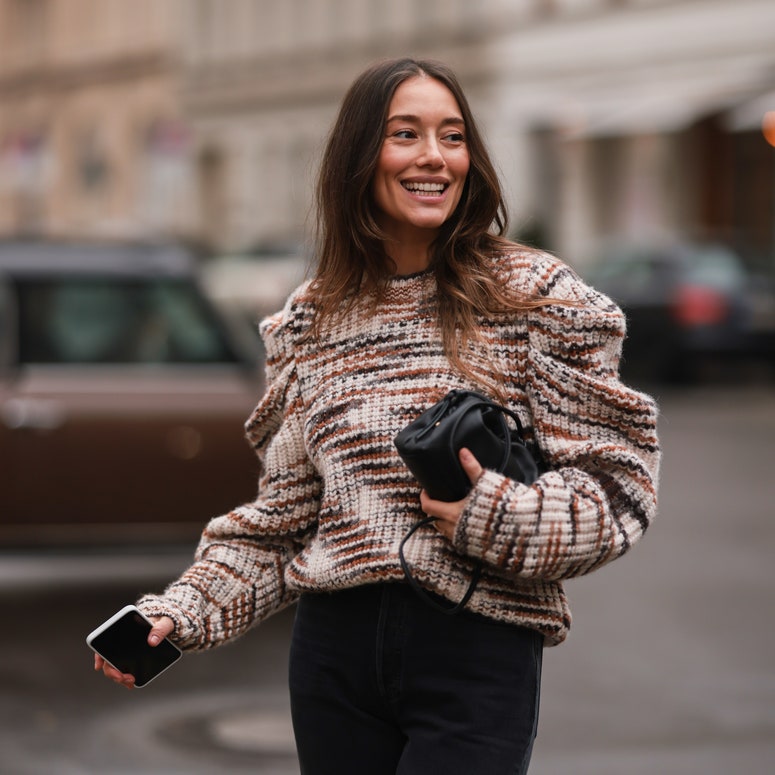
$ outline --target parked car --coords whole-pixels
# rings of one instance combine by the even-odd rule
[[[621,306],[628,319],[628,335],[624,346],[623,373],[656,380],[683,381],[696,378],[704,364],[715,363],[727,368],[737,368],[745,360],[757,359],[772,363],[775,340],[775,299],[769,287],[750,275],[739,257],[726,247],[712,244],[674,244],[669,246],[638,248],[630,247],[608,250],[586,276],[590,283],[611,297]]]
[[[262,393],[263,363],[257,332],[225,318],[200,289],[193,258],[179,246],[128,245],[9,241],[0,244],[0,455],[3,463],[0,491],[0,543],[42,540],[186,540],[200,531],[205,520],[255,497],[256,459],[243,434],[243,424]]]

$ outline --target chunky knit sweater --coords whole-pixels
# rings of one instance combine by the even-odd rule
[[[325,592],[364,584],[404,580],[397,550],[402,538],[422,515],[417,484],[394,449],[394,435],[452,388],[481,389],[452,370],[443,352],[436,320],[436,276],[430,272],[393,278],[377,307],[364,303],[328,327],[320,339],[305,338],[313,308],[307,284],[295,291],[282,311],[261,323],[267,352],[267,391],[246,424],[247,437],[257,452],[260,471],[257,499],[213,520],[206,526],[192,566],[160,596],[145,596],[139,606],[148,615],[169,615],[175,622],[174,640],[185,649],[206,649],[235,637],[306,592]],[[467,608],[488,617],[537,629],[551,646],[565,639],[571,620],[562,580],[587,573],[622,555],[643,535],[655,513],[659,458],[655,405],[649,397],[624,386],[618,379],[618,363],[625,331],[623,314],[610,300],[586,286],[568,266],[546,254],[516,248],[511,255],[494,258],[502,283],[521,293],[551,297],[549,305],[480,323],[479,367],[501,373],[509,405],[519,414],[528,436],[537,443],[549,469],[531,487],[486,470],[469,495],[451,542],[432,527],[416,532],[404,552],[421,585],[454,602],[462,597],[479,560],[484,571]]]

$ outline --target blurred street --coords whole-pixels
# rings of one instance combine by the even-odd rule
[[[775,392],[770,384],[747,387],[717,385],[681,390],[653,388],[662,408],[660,429],[664,452],[659,520],[631,556],[569,586],[575,625],[566,645],[546,651],[540,729],[530,775],[731,775],[766,775],[775,760],[775,674],[772,618],[775,479],[772,470],[775,429]],[[144,591],[158,590],[187,564],[192,547],[130,551],[43,550],[25,554],[0,551],[0,604],[5,630],[0,645],[0,771],[6,775],[210,775],[214,772],[296,774],[285,682],[287,646],[293,610],[279,614],[231,646],[185,659],[147,688],[128,693],[91,672],[92,657],[83,639],[94,626]]]

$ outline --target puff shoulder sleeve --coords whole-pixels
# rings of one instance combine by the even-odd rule
[[[657,412],[653,399],[624,385],[617,375],[625,329],[625,317],[615,304],[586,285],[568,268],[558,262],[551,272],[552,296],[572,302],[551,304],[529,312],[526,390],[533,418],[535,436],[550,470],[529,487],[487,470],[470,494],[455,534],[455,542],[462,551],[500,569],[526,578],[554,580],[585,574],[622,555],[643,535],[656,513],[656,499],[660,454],[656,432]]]

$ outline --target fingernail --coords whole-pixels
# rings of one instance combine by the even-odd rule
[[[152,633],[149,637],[148,641],[151,646],[157,646],[161,639],[159,635],[155,633]]]

